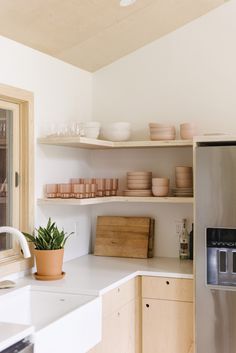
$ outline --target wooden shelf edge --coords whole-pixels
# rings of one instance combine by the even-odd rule
[[[137,197],[115,196],[110,197],[106,197],[83,199],[52,199],[42,198],[38,199],[38,205],[67,205],[76,206],[91,205],[109,203],[116,202],[145,203],[149,203],[184,204],[194,204],[194,197]]]
[[[41,144],[61,146],[68,147],[85,148],[90,149],[107,149],[107,148],[111,149],[132,148],[141,148],[174,147],[193,147],[193,140],[179,140],[157,141],[145,141],[139,140],[141,141],[135,141],[115,142],[96,139],[92,139],[83,137],[46,137],[44,138],[38,138],[38,143]]]

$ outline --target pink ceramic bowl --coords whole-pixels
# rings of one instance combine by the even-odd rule
[[[176,172],[189,173],[191,172],[192,174],[192,167],[186,166],[176,166],[175,169]]]
[[[169,179],[167,178],[153,178],[152,181],[152,185],[155,186],[169,186]]]
[[[152,188],[152,192],[154,196],[157,196],[161,197],[168,196],[169,191],[169,187],[167,186],[153,186]]]
[[[179,188],[191,188],[193,185],[193,180],[178,180],[177,178],[176,183],[176,187]]]

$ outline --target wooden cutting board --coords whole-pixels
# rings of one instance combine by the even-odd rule
[[[148,258],[152,258],[153,257],[154,241],[155,225],[155,221],[154,219],[150,219],[150,226],[149,233],[148,250]]]
[[[150,233],[151,219],[148,217],[129,217],[107,216],[99,216],[97,218],[96,237],[94,255],[123,257],[142,258],[148,258],[148,248]]]

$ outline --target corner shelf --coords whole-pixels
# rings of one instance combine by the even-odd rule
[[[115,203],[119,202],[128,203],[136,203],[134,202],[143,203],[156,203],[179,204],[194,204],[194,197],[138,197],[116,196],[112,196],[110,197],[100,197],[96,198],[78,199],[58,199],[60,198],[54,199],[42,198],[38,199],[38,205],[62,205],[79,206],[90,205],[110,203]]]
[[[52,145],[68,147],[72,147],[88,149],[110,149],[133,148],[139,148],[176,147],[193,147],[193,140],[177,140],[155,141],[145,141],[139,140],[141,141],[135,141],[115,142],[103,140],[86,138],[87,137],[68,137],[51,137],[39,138],[38,141],[39,144]]]

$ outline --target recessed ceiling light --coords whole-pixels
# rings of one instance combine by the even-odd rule
[[[137,1],[135,0],[120,0],[120,6],[124,7],[129,6],[135,3]]]

